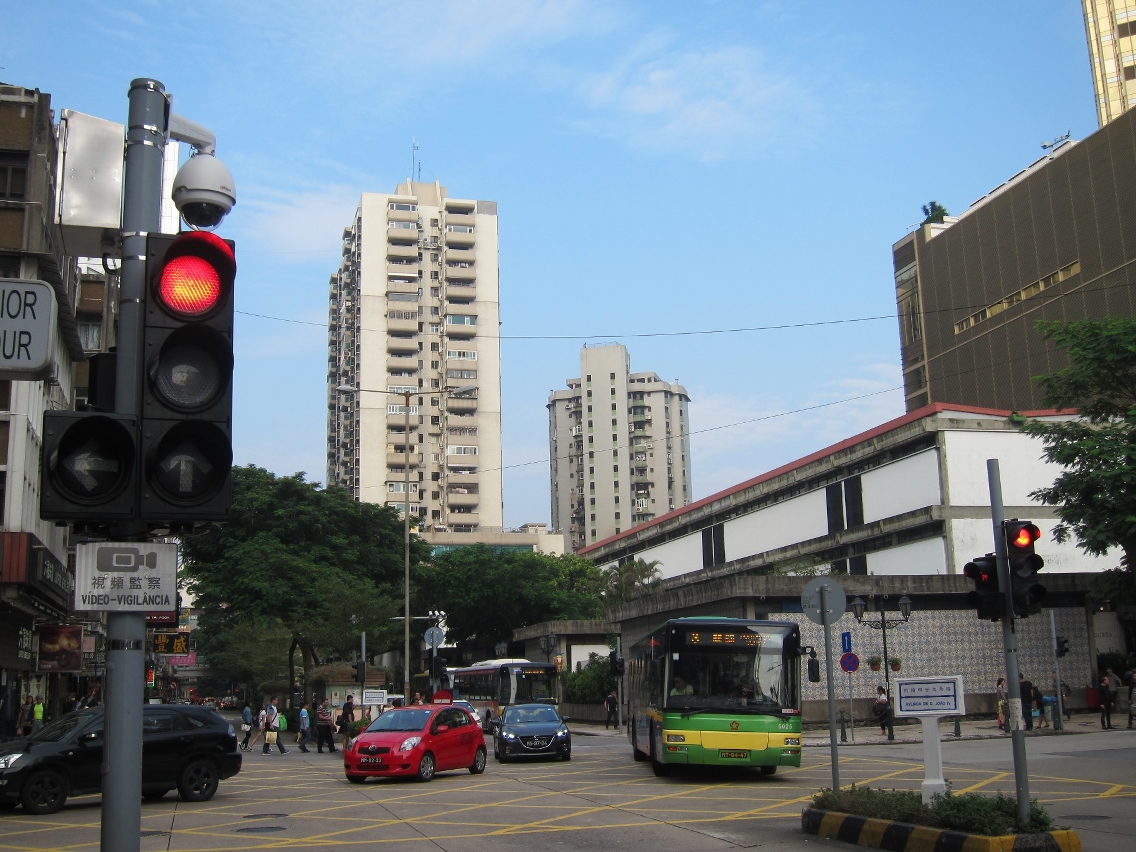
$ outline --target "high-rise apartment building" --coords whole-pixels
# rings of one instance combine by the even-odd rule
[[[1038,320],[1068,320],[1136,315],[1136,110],[1123,113],[1081,142],[1066,141],[970,206],[959,217],[947,217],[942,224],[927,224],[892,245],[906,404],[908,412],[938,402],[1024,412],[1043,408],[1042,392],[1033,376],[1055,372],[1066,365],[1066,355],[1034,328]]]
[[[1099,125],[1103,126],[1136,103],[1136,0],[1082,0]]]
[[[502,526],[501,421],[497,202],[450,198],[441,184],[406,181],[392,193],[364,193],[352,223],[343,231],[343,260],[330,282],[328,376],[327,485],[348,488],[357,499],[403,509],[406,453],[409,446],[410,510],[424,530],[474,531]],[[411,392],[409,435],[406,430],[402,393]]]
[[[666,382],[653,373],[631,373],[628,350],[619,344],[585,347],[581,352],[580,378],[567,379],[568,390],[552,391],[547,405],[549,416],[552,531],[566,534],[573,550],[594,543],[690,503],[691,497],[688,396],[681,384]]]

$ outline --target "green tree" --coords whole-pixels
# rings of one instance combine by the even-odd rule
[[[1091,554],[1103,557],[1113,546],[1122,548],[1121,570],[1101,579],[1103,585],[1129,600],[1136,600],[1136,469],[1136,317],[1119,317],[1066,322],[1039,322],[1036,327],[1047,338],[1066,351],[1069,365],[1054,373],[1034,378],[1043,388],[1045,404],[1059,410],[1076,410],[1083,419],[1053,422],[1030,420],[1023,430],[1043,440],[1045,458],[1063,468],[1051,486],[1034,491],[1030,496],[1056,508],[1060,520],[1052,534],[1059,543],[1075,536],[1078,547]]]
[[[925,217],[922,224],[928,224],[935,223],[939,224],[943,223],[944,217],[950,215],[946,209],[936,201],[932,200],[929,204],[922,206],[922,211]]]
[[[508,639],[514,629],[547,620],[597,618],[600,614],[600,593],[602,581],[599,570],[588,560],[570,554],[554,556],[536,552],[497,551],[483,544],[453,550],[435,557],[433,564],[421,566],[417,573],[419,593],[426,609],[439,609],[445,611],[449,641],[461,641],[474,637],[490,643]]]
[[[227,659],[220,651],[223,643],[240,639],[249,625],[281,625],[290,640],[279,643],[280,661],[294,679],[291,660],[296,649],[301,652],[306,686],[309,672],[322,658],[343,658],[357,643],[359,631],[367,631],[370,649],[381,650],[395,642],[389,616],[401,594],[403,575],[403,530],[397,513],[385,507],[359,502],[342,489],[323,489],[300,474],[281,477],[252,465],[233,469],[233,509],[230,521],[202,536],[186,538],[182,543],[183,574],[202,614],[200,624],[213,659]],[[426,547],[416,538],[412,545],[412,559],[422,559]]]
[[[661,563],[657,560],[647,561],[640,559],[635,559],[622,564],[604,569],[602,576],[604,585],[604,603],[609,606],[626,601],[641,594],[650,594],[656,590],[661,580],[659,567]]]
[[[565,677],[565,690],[567,700],[572,703],[598,704],[603,702],[607,695],[616,688],[616,681],[610,670],[610,659],[590,652],[588,662],[578,671],[568,673]]]

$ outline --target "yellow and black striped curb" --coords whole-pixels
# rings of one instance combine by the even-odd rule
[[[822,837],[837,839],[862,846],[896,852],[1081,852],[1080,839],[1074,830],[1058,830],[1045,833],[1009,835],[995,837],[957,832],[810,808],[802,810],[802,831]]]

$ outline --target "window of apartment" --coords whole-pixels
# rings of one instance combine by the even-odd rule
[[[590,374],[586,376],[586,381],[590,383],[592,379],[591,375]]]
[[[440,227],[440,223],[439,219],[435,218],[431,218],[430,223],[432,227],[436,228]]]
[[[612,426],[613,428],[617,426],[617,420],[616,418],[612,418]]]
[[[26,191],[27,157],[22,154],[0,154],[0,199],[13,200],[24,200]]]
[[[435,334],[440,333],[440,325],[435,323],[430,323],[429,328],[430,332]]]
[[[594,459],[594,451],[589,451],[589,459]]]
[[[388,221],[388,229],[405,230],[417,230],[417,224],[413,222],[403,221]]]
[[[593,497],[591,498],[590,499],[590,505],[593,506],[595,505],[595,498]]]
[[[430,311],[431,316],[440,316],[440,308],[436,306],[431,306]],[[468,323],[471,324],[473,323]]]
[[[446,225],[446,232],[459,233],[474,233],[474,227],[467,225]]]
[[[610,381],[614,381],[615,379],[615,373],[613,372],[609,374]],[[614,393],[614,388],[613,391]]]
[[[447,369],[447,378],[456,379],[477,379],[477,370]]]
[[[588,443],[590,444],[594,443],[594,436],[590,435],[588,437]]]
[[[477,352],[469,350],[447,350],[447,358],[455,360],[464,360],[477,361]]]
[[[431,252],[431,262],[435,263],[439,263],[439,253],[435,252]]]
[[[21,277],[21,257],[17,255],[0,255],[0,278],[17,278]]]
[[[431,276],[431,280],[439,280],[439,271],[431,271],[430,278]],[[437,296],[438,294],[438,288],[432,288],[432,295]]]
[[[620,520],[621,515],[618,511],[614,513],[615,520]]]
[[[587,411],[588,413],[592,413],[592,406],[590,405],[587,406]]]
[[[618,473],[618,465],[613,465],[613,473]]]
[[[431,406],[434,407],[440,407],[439,399],[435,397],[431,397]]]
[[[394,210],[412,212],[416,212],[418,208],[416,203],[398,202],[388,202],[388,210]]]
[[[591,483],[590,484],[590,490],[593,494],[595,491],[595,483],[593,482]]]
[[[592,397],[592,391],[589,389],[587,392],[587,397],[590,398]],[[589,407],[589,411],[591,410]]]
[[[452,325],[462,325],[473,326],[477,324],[477,319],[476,315],[448,314],[446,317],[447,324]]]
[[[97,350],[101,349],[101,323],[97,322],[79,322],[77,325],[79,339],[84,350]]]
[[[388,482],[387,485],[389,493],[404,493],[404,487],[405,483],[401,482]],[[417,493],[418,487],[416,483],[410,483],[410,493]]]
[[[592,428],[593,426],[593,422],[592,420],[588,420],[587,424],[588,428]]]
[[[591,521],[595,523],[596,517],[595,513],[591,513],[590,518]],[[593,530],[593,534],[594,536],[594,532]]]
[[[447,455],[478,455],[478,446],[451,445],[447,447]]]
[[[614,501],[615,505],[618,505],[619,503],[619,496],[617,495],[614,497]]]
[[[594,539],[597,537],[597,533],[595,529],[592,529],[590,532],[591,537]]]
[[[611,396],[615,396],[616,392],[616,390],[613,386],[610,390],[610,394]]]
[[[617,408],[617,403],[613,402],[612,404],[611,402],[611,410],[616,412]],[[613,419],[613,426],[615,422]]]
[[[432,425],[440,425],[440,416],[431,416],[430,421]]]
[[[431,349],[429,351],[436,352],[440,351],[440,344],[437,342],[432,342],[430,345]]]
[[[589,475],[594,475],[594,467],[589,467]]]

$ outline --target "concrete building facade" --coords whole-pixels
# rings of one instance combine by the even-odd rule
[[[632,373],[627,348],[617,344],[584,347],[581,352],[580,377],[567,380],[567,390],[551,391],[548,399],[552,530],[566,534],[573,550],[584,547],[688,504],[692,496],[689,436],[689,396],[678,382],[665,382],[652,372]]]
[[[1136,315],[1136,113],[1129,110],[1080,142],[1066,141],[970,206],[959,217],[947,217],[942,224],[927,224],[893,244],[892,251],[907,411],[937,402],[1022,411],[1042,408],[1041,390],[1031,377],[1064,367],[1065,355],[1035,329],[1036,321]]]
[[[390,193],[364,193],[352,223],[343,232],[343,260],[331,282],[329,303],[327,485],[348,488],[358,499],[404,509],[405,447],[410,446],[410,513],[418,519],[420,529],[464,532],[502,527],[502,507],[498,235],[497,202],[450,198],[442,185],[407,181]],[[409,435],[401,394],[411,392]]]

